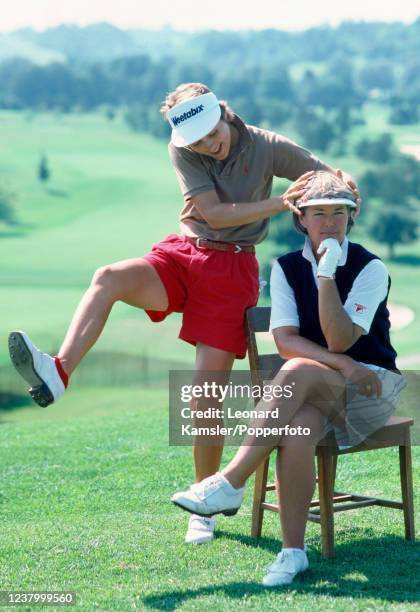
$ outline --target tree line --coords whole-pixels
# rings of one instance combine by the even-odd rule
[[[17,58],[0,63],[0,107],[7,108],[57,109],[65,112],[75,110],[90,111],[104,105],[127,108],[127,120],[134,129],[146,130],[158,136],[166,135],[157,110],[164,94],[181,82],[202,81],[212,87],[219,97],[227,99],[247,122],[277,126],[290,117],[291,110],[323,109],[328,111],[340,109],[357,109],[368,100],[374,99],[390,107],[390,122],[398,124],[415,124],[419,119],[420,89],[420,18],[412,24],[345,23],[336,28],[324,26],[296,33],[271,30],[244,32],[210,32],[197,33],[155,32],[124,32],[106,25],[86,28],[64,26],[41,33],[30,31],[22,33],[32,42],[41,43],[50,49],[64,53],[69,60],[40,66],[25,59]]]
[[[390,61],[372,61],[365,69],[357,69],[348,59],[337,57],[326,61],[320,73],[311,66],[297,76],[291,76],[293,71],[278,60],[273,60],[268,68],[243,69],[232,65],[232,72],[224,75],[204,65],[179,63],[175,58],[152,60],[148,55],[137,55],[102,63],[75,65],[56,63],[40,66],[23,59],[11,59],[0,64],[0,75],[2,86],[0,93],[0,105],[4,108],[30,108],[89,111],[105,104],[116,106],[138,105],[155,108],[166,92],[182,82],[195,81],[205,82],[217,92],[219,97],[228,99],[248,115],[245,119],[250,123],[281,120],[290,108],[290,101],[302,107],[313,106],[329,109],[359,106],[373,97],[392,108],[392,121],[396,123],[415,123],[418,119],[418,106],[420,102],[420,61],[414,60],[400,70]],[[389,73],[389,80],[383,78]]]
[[[392,124],[415,125],[420,119],[420,19],[410,26],[402,24],[343,24],[337,28],[321,27],[297,33],[268,30],[257,32],[209,32],[190,34],[170,32],[165,37],[168,46],[163,45],[163,33],[132,34],[128,44],[121,32],[114,28],[100,34],[111,42],[103,52],[103,59],[92,60],[92,50],[100,48],[95,42],[97,31],[78,29],[78,45],[72,44],[66,26],[44,33],[30,34],[34,42],[41,40],[52,48],[66,53],[70,61],[39,66],[25,59],[17,58],[0,63],[0,108],[12,109],[53,110],[64,112],[92,111],[105,107],[110,120],[121,111],[131,129],[167,139],[170,125],[159,114],[159,106],[166,93],[182,82],[195,81],[205,82],[247,122],[278,130],[285,124],[293,129],[303,145],[334,158],[351,152],[366,162],[366,170],[358,180],[366,201],[384,205],[388,227],[386,238],[392,255],[396,244],[414,239],[417,221],[407,230],[407,223],[413,219],[415,202],[420,198],[419,162],[398,153],[389,135],[384,134],[375,139],[363,138],[350,150],[348,136],[353,128],[364,121],[361,110],[366,102],[373,100],[388,108],[388,121]],[[0,217],[11,220],[10,194],[0,192]],[[277,240],[294,240],[275,223],[273,233]],[[399,203],[398,219],[389,212]],[[372,230],[378,240],[384,226]],[[146,40],[142,52],[133,52],[141,47],[142,37]],[[116,50],[131,55],[115,56]]]

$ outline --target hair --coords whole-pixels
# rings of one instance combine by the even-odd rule
[[[168,94],[161,106],[160,111],[167,120],[167,114],[170,109],[184,101],[211,92],[209,87],[201,83],[184,83],[179,85],[176,89]],[[228,105],[226,101],[222,100],[219,100],[220,107],[222,112],[222,119],[231,124],[234,120],[234,113]]]
[[[306,210],[304,202],[311,199],[311,197],[344,197],[351,200],[355,200],[355,196],[351,190],[343,180],[337,176],[327,171],[318,171],[309,179],[307,188],[304,195],[296,201],[304,215]],[[293,213],[293,224],[295,228],[299,233],[307,235],[307,230],[300,224],[299,217],[296,213]],[[348,221],[346,233],[347,235],[354,225],[354,220],[351,214],[352,209],[350,206],[346,206],[348,213]]]

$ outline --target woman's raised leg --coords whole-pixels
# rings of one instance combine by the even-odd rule
[[[45,407],[58,400],[63,394],[68,384],[68,379],[83,357],[96,341],[103,329],[114,303],[119,300],[142,309],[167,310],[168,300],[166,290],[153,266],[144,259],[140,258],[124,261],[101,268],[96,272],[89,288],[83,297],[76,311],[58,355],[54,357],[39,350],[23,331],[14,331],[9,334],[9,349],[10,357],[16,369],[29,386],[29,393],[38,405]]]
[[[63,368],[68,375],[73,372],[83,357],[94,344],[102,332],[113,305],[118,300],[141,309],[160,310],[166,310],[168,303],[168,298],[166,290],[155,269],[148,261],[142,258],[137,258],[123,261],[99,268],[94,275],[90,286],[84,295],[76,310],[58,355]]]

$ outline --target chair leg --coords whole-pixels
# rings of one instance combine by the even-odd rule
[[[251,537],[256,538],[261,536],[264,509],[262,508],[262,504],[265,500],[268,473],[269,461],[269,457],[267,460],[260,464],[256,471],[255,479],[254,492],[252,516]]]
[[[334,459],[329,448],[321,446],[318,450],[317,456],[318,462],[318,483],[319,491],[320,513],[321,532],[322,542],[322,555],[324,559],[330,559],[334,557],[334,519],[333,496]]]
[[[401,485],[404,517],[405,529],[405,538],[408,540],[415,540],[413,492],[412,470],[411,453],[411,449],[410,432],[408,431],[405,438],[405,444],[399,447],[400,471]]]
[[[336,480],[337,464],[337,459],[338,459],[337,455],[333,455],[332,458],[332,486],[333,496],[334,498],[335,484]]]

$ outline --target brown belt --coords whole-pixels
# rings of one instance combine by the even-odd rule
[[[249,246],[241,246],[236,244],[224,242],[214,241],[203,238],[200,238],[185,236],[188,241],[196,246],[196,248],[203,249],[217,250],[238,253],[242,251],[245,252],[255,253],[255,247],[251,245]]]

